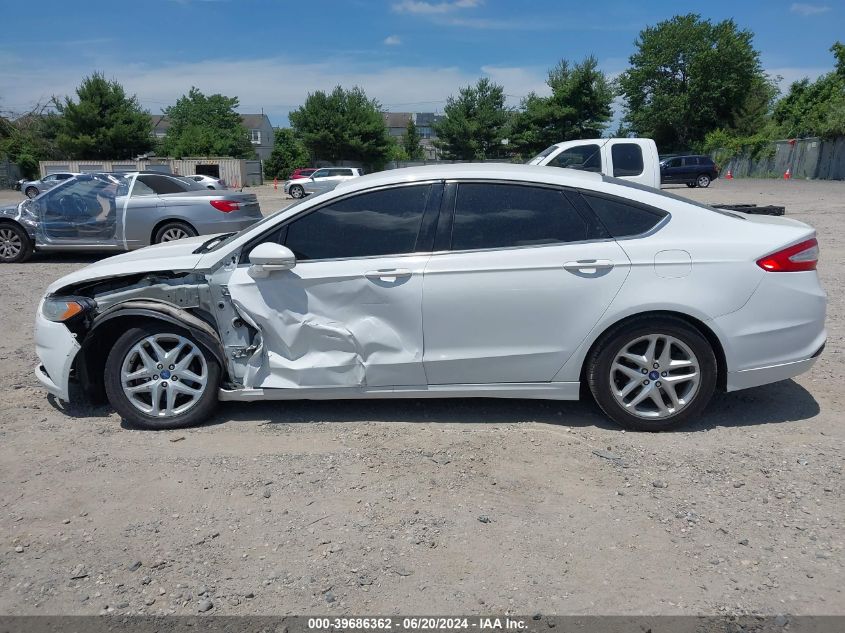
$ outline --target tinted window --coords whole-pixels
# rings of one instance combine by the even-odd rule
[[[698,157],[691,156],[693,157],[684,157],[683,162],[684,166],[696,166],[700,163]]]
[[[611,146],[611,154],[613,165],[613,177],[630,176],[636,176],[642,174],[644,167],[642,150],[639,145],[632,143],[618,143]]]
[[[70,178],[74,176],[71,174],[58,174],[55,176],[57,180],[65,180]]]
[[[414,251],[430,188],[428,184],[372,192],[333,202],[290,223],[287,228],[286,246],[301,260],[373,256],[410,253]]]
[[[313,178],[323,178],[329,176],[329,170],[324,169],[314,172],[312,175]]]
[[[594,144],[586,145],[569,148],[557,155],[547,164],[551,166],[578,169],[588,171],[601,172],[601,159],[599,146]]]
[[[672,158],[667,161],[666,164],[667,167],[677,167],[681,166],[681,158]]]
[[[583,197],[587,200],[590,206],[605,226],[612,237],[618,238],[642,234],[657,225],[666,214],[658,210],[652,210],[637,206],[618,199],[613,199],[585,194]]]
[[[329,171],[331,176],[351,176],[352,174],[351,169],[331,169]]]
[[[187,183],[169,177],[157,175],[139,175],[136,180],[145,184],[157,194],[181,193],[188,190]]]
[[[699,164],[701,165],[710,166],[714,165],[714,164],[713,160],[709,157],[699,157]]]
[[[131,193],[131,197],[150,196],[155,195],[155,191],[145,184],[138,177],[134,185]]]
[[[513,247],[587,240],[587,224],[559,190],[526,186],[497,184],[461,184],[458,189],[452,233],[452,250]]]

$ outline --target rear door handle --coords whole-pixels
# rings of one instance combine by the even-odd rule
[[[398,268],[399,269],[390,269],[369,271],[364,274],[368,279],[391,280],[408,277],[412,274],[410,270]]]
[[[611,261],[602,259],[594,260],[582,260],[566,262],[563,266],[565,270],[573,272],[582,272],[586,273],[593,272],[597,272],[601,270],[609,270],[613,268],[615,264]]]

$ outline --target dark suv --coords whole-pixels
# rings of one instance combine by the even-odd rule
[[[710,157],[702,155],[686,155],[666,158],[660,161],[661,184],[684,183],[690,188],[697,187],[707,188],[711,182],[719,176],[720,169]]]

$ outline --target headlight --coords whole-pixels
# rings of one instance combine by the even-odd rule
[[[45,318],[51,321],[58,322],[64,322],[92,307],[93,300],[83,297],[50,297],[44,300],[42,307],[42,312]]]

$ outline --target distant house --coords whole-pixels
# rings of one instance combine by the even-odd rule
[[[259,159],[266,160],[272,152],[274,143],[274,129],[267,115],[263,114],[241,114],[241,120],[248,133]],[[165,115],[152,115],[153,136],[157,138],[164,138],[171,123]]]
[[[402,137],[406,133],[408,121],[413,119],[421,139],[421,145],[425,153],[424,158],[429,159],[435,159],[438,153],[432,142],[437,138],[434,128],[434,124],[440,121],[444,116],[433,113],[389,112],[382,112],[383,117],[390,137]]]

